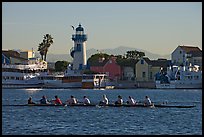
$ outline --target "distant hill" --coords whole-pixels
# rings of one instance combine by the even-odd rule
[[[136,48],[133,48],[121,46],[113,49],[103,49],[98,51],[95,49],[94,48],[87,50],[87,58],[91,56],[91,55],[99,52],[99,51],[103,53],[111,54],[116,55],[123,55],[128,51],[135,50],[144,52],[146,57],[147,57],[152,60],[160,58],[170,59],[170,54],[168,55],[161,55],[152,53],[145,50],[140,49]]]
[[[66,61],[71,62],[72,61],[72,57],[70,55],[66,54],[53,54],[48,52],[47,57],[47,61],[50,62],[62,61]],[[41,57],[39,53],[35,53],[36,58],[37,57]]]
[[[147,57],[152,60],[157,60],[155,59],[161,58],[170,59],[170,54],[168,55],[161,55],[152,53],[145,50],[140,49],[136,48],[133,48],[122,46],[119,47],[111,49],[103,49],[98,51],[97,49],[92,48],[87,50],[87,60],[90,56],[99,52],[115,55],[123,55],[128,51],[132,50],[136,50],[144,52],[146,57]],[[48,53],[47,57],[47,61],[50,62],[62,61],[63,60],[71,62],[72,61],[72,57],[68,54],[54,54]],[[39,53],[36,53],[36,57],[40,57]]]

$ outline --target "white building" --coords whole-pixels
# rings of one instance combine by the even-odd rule
[[[202,67],[202,50],[201,50],[197,47],[190,46],[186,46],[182,45],[184,46],[179,46],[172,52],[171,57],[172,63],[175,65],[189,65],[191,63],[193,65],[200,65],[198,66]]]

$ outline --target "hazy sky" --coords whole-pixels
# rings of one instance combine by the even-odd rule
[[[39,44],[43,41],[43,36],[47,33],[51,34],[54,39],[54,44],[49,49],[49,53],[53,53],[60,54],[58,53],[69,54],[70,50],[73,45],[73,41],[71,40],[71,36],[75,31],[72,30],[71,25],[77,27],[80,22],[84,28],[86,34],[88,34],[87,49],[93,48],[97,49],[114,48],[122,46],[132,47],[145,50],[162,55],[169,54],[179,45],[194,45],[202,49],[202,2],[147,2],[100,2],[46,2],[3,2],[2,7],[2,49],[16,49],[31,50],[32,48],[36,51]]]

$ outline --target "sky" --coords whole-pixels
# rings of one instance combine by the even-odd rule
[[[110,48],[114,48],[122,46],[146,50],[150,52],[162,55],[170,54],[180,45],[191,45],[199,47],[202,51],[202,2],[2,2],[2,49],[15,49],[30,50],[33,48],[36,52],[39,45],[42,41],[45,34],[50,34],[54,39],[54,44],[49,49],[48,53],[59,54],[70,54],[70,50],[73,46],[73,42],[70,37],[75,33],[71,26],[72,25],[76,28],[81,23],[84,30],[88,37],[86,44],[88,49],[94,48],[100,50]]]

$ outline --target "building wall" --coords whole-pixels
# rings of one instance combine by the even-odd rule
[[[2,55],[2,64],[10,64],[10,59],[8,58],[3,54]]]
[[[75,70],[81,69],[86,66],[87,61],[86,58],[86,43],[84,42],[79,41],[75,41],[74,44],[74,49],[75,49],[73,61],[73,69],[77,69]]]
[[[189,62],[193,63],[191,64],[194,65],[199,65],[202,69],[202,57],[193,57],[189,59]]]
[[[121,78],[122,74],[121,67],[118,65],[117,65],[115,60],[111,59],[105,64],[104,68],[105,72],[109,72],[109,78],[113,80],[119,80]]]
[[[135,76],[136,80],[137,81],[148,81],[149,77],[148,79],[149,75],[149,66],[145,60],[143,59],[139,60],[136,64],[136,68],[135,66],[136,69],[135,71],[136,73],[136,78]]]
[[[104,71],[103,66],[90,66],[90,70],[96,72],[100,73],[104,73]]]
[[[183,50],[179,47],[178,47],[172,52],[171,57],[172,63],[176,65],[181,65],[181,64],[186,62],[186,59],[185,54],[186,54],[184,50]]]
[[[150,74],[149,81],[154,81],[155,77],[155,74],[160,71],[161,68],[157,66],[155,67],[152,66],[150,69]]]
[[[134,76],[135,77],[134,73],[134,69],[131,67],[124,67],[123,70],[123,79],[131,80]]]
[[[24,61],[21,60],[16,58],[10,57],[10,63],[13,64],[22,64]]]
[[[32,58],[33,57],[33,53],[32,50],[28,50],[30,51],[26,51],[20,52],[20,57],[27,59]]]
[[[90,66],[90,70],[93,71],[100,73],[106,73],[109,77],[110,79],[115,80],[119,80],[121,78],[122,74],[121,68],[117,63],[116,65],[116,61],[114,59],[110,59],[104,66]]]

